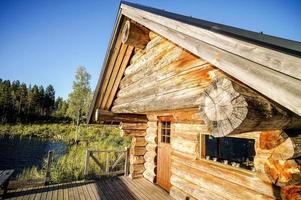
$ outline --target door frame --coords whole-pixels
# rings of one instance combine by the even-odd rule
[[[157,177],[156,184],[158,185],[162,188],[168,191],[170,190],[171,185],[170,181],[171,173],[171,143],[170,145],[172,134],[172,124],[174,121],[174,120],[173,116],[169,115],[167,116],[158,116],[157,127],[157,143],[158,147],[157,160]],[[162,133],[161,134],[162,129],[161,122],[170,122],[169,137],[169,141],[168,143],[162,142],[165,146],[168,145],[169,151],[168,156],[169,164],[168,168],[164,168],[164,170],[168,169],[167,170],[169,174],[168,180],[165,180],[169,183],[166,185],[162,185],[162,182],[161,183],[160,181],[160,176],[158,172],[160,172],[160,167],[159,163],[160,155],[159,156],[160,152],[159,153],[161,146],[160,148],[162,137],[161,139]]]

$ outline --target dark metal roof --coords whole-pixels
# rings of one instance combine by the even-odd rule
[[[158,15],[162,16],[188,24],[205,29],[221,34],[242,40],[272,49],[290,54],[301,57],[301,42],[294,41],[264,34],[246,30],[234,27],[216,23],[203,20],[195,18],[174,13],[154,8],[125,1],[121,1],[121,4],[123,4],[152,13]]]

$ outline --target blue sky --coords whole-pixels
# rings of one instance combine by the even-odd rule
[[[28,84],[53,85],[56,91],[56,95],[66,98],[71,90],[75,71],[78,66],[85,66],[92,76],[91,83],[91,89],[95,88],[105,54],[112,31],[120,1],[107,0],[10,0],[0,0],[0,79],[19,80]],[[133,0],[133,2],[203,19],[254,31],[294,40],[301,41],[301,1],[295,0],[255,0],[249,1],[225,0]]]

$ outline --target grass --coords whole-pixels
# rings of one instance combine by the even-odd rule
[[[80,133],[77,137],[80,142],[75,145],[69,145],[66,154],[53,161],[51,168],[51,181],[58,183],[78,180],[84,178],[84,170],[85,154],[86,150],[123,149],[130,145],[130,138],[120,138],[119,128],[117,126],[99,125],[82,125],[80,129]],[[75,128],[73,125],[63,124],[35,124],[31,125],[0,125],[0,135],[8,134],[11,135],[38,137],[58,140],[62,140],[66,142],[74,141],[75,135]],[[38,169],[34,166],[28,169],[25,169],[17,178],[17,180],[40,179],[45,177],[46,163],[45,159],[44,166],[42,169]],[[99,172],[99,170],[93,161],[90,165],[91,172]],[[104,157],[96,155],[99,159],[101,164],[104,165],[105,161]],[[117,155],[109,155],[113,160]]]

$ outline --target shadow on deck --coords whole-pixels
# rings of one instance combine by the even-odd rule
[[[60,184],[38,187],[30,188],[26,188],[19,190],[15,190],[11,191],[7,194],[6,199],[35,200],[46,199],[52,200],[57,199],[57,200],[66,199],[71,200],[69,199],[92,200],[96,199],[113,200],[134,200],[138,199],[145,200],[159,200],[172,199],[169,194],[160,188],[144,179],[143,178],[131,180],[131,179],[124,177],[115,177],[115,178],[93,181],[80,181],[68,183]]]

